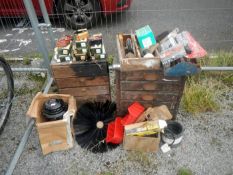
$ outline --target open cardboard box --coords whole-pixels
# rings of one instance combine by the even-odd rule
[[[155,134],[152,136],[138,136],[126,135],[127,131],[127,130],[131,130],[137,128],[138,128],[145,124],[145,122],[140,122],[142,123],[138,123],[127,125],[125,125],[125,133],[123,141],[123,148],[126,150],[130,150],[144,152],[156,152],[159,150],[160,138],[160,134],[159,132]]]
[[[161,68],[160,65],[160,59],[158,56],[155,56],[151,58],[143,58],[141,55],[138,44],[136,40],[136,38],[134,34],[117,34],[116,39],[120,65],[121,65],[121,70],[125,71],[140,70],[154,69],[157,70]],[[134,46],[133,50],[135,51],[135,58],[127,58],[125,54],[125,45],[127,38],[131,38],[132,42],[133,42]],[[157,51],[156,54],[157,55]]]
[[[74,97],[69,95],[55,94],[44,94],[40,92],[39,92],[34,98],[27,112],[27,116],[31,118],[35,118],[36,122],[36,125],[43,154],[45,155],[49,153],[62,150],[66,150],[73,147],[73,140],[71,128],[71,121],[76,112],[77,108],[76,105],[76,101]],[[62,120],[52,121],[47,121],[42,115],[42,110],[44,102],[51,98],[55,98],[62,99],[67,103],[68,103],[68,111],[64,114],[64,118]]]

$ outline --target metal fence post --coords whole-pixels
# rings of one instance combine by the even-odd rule
[[[49,53],[47,47],[45,43],[46,43],[42,34],[39,28],[39,24],[35,10],[31,0],[23,0],[28,15],[33,29],[35,33],[36,39],[38,43],[38,50],[41,52],[44,59],[44,61],[45,65],[48,70],[49,77],[51,75],[50,62],[49,57]]]
[[[29,137],[31,133],[35,123],[35,119],[30,119],[27,125],[27,127],[22,138],[21,139],[19,144],[14,155],[11,160],[11,162],[10,162],[6,172],[5,175],[12,175],[18,161],[28,141]],[[46,82],[46,86],[43,89],[43,93],[47,94],[53,82],[53,78],[51,78]]]
[[[45,4],[44,0],[39,0],[39,2],[42,14],[45,22],[48,26],[47,27],[49,35],[51,40],[51,45],[53,49],[55,46],[55,38],[52,30],[51,23],[49,19],[49,18]]]

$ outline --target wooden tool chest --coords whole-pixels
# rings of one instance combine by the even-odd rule
[[[129,105],[136,101],[140,103],[145,107],[149,107],[161,105],[167,105],[174,118],[175,118],[178,111],[179,106],[183,91],[185,83],[185,78],[178,78],[164,77],[162,70],[151,70],[129,71],[122,71],[118,70],[116,73],[116,91],[117,111],[118,115],[124,115],[127,113],[127,109]]]
[[[100,60],[100,61],[83,62],[63,63],[56,63],[52,61],[51,66],[52,72],[59,91],[59,93],[65,94],[69,94],[73,96],[77,99],[77,105],[86,101],[103,101],[111,99],[110,90],[110,85],[109,74],[108,63],[105,61]]]
[[[136,52],[135,57],[131,58],[127,58],[125,52],[125,40],[130,37],[135,40],[132,35],[124,34],[118,34],[116,37],[118,52],[120,68],[121,69],[116,71],[116,90],[117,112],[118,115],[126,115],[128,106],[137,101],[145,107],[150,107],[162,105],[167,105],[167,106],[175,119],[179,107],[180,101],[182,96],[185,83],[185,77],[165,77],[160,61],[157,50],[155,50],[155,54],[150,58],[143,58],[140,53],[137,41],[134,44]]]

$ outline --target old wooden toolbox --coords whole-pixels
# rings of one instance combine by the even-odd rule
[[[104,101],[111,98],[110,91],[110,85],[109,74],[108,63],[104,60],[97,61],[82,62],[62,63],[57,63],[54,61],[51,62],[51,67],[53,75],[59,91],[59,93],[65,94],[69,94],[73,96],[77,99],[77,103],[79,104],[86,101],[91,100],[100,101]]]
[[[126,115],[128,106],[134,102],[137,101],[146,107],[149,107],[161,105],[167,105],[170,111],[175,119],[179,106],[180,102],[182,96],[185,83],[185,77],[165,77],[162,69],[159,64],[152,67],[147,67],[143,66],[143,69],[139,69],[133,70],[134,65],[131,66],[127,59],[124,55],[123,49],[120,43],[121,41],[117,38],[117,42],[119,57],[119,62],[121,66],[120,70],[116,70],[116,93],[117,111],[118,115]],[[133,63],[137,62],[138,67],[140,66],[140,62],[143,62],[144,58],[135,58]],[[159,59],[156,57],[150,59],[153,63],[153,59],[156,61]]]
[[[138,44],[136,41],[135,35],[131,34],[132,35],[126,34],[118,34],[116,37],[118,52],[119,58],[119,62],[121,66],[121,70],[125,71],[134,70],[132,71],[139,70],[152,69],[156,69],[160,68],[160,61],[159,57],[156,56],[147,58],[142,58],[138,45]],[[126,41],[129,37],[130,38],[134,44],[133,43],[134,57],[132,58],[126,58],[125,49],[124,50]]]

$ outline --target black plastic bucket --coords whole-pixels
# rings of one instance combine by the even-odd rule
[[[163,132],[161,137],[163,142],[168,144],[168,145],[173,147],[178,146],[181,142],[183,138],[183,134],[184,130],[183,126],[179,123],[175,121],[169,121],[167,122],[167,126],[164,130],[164,134]]]

